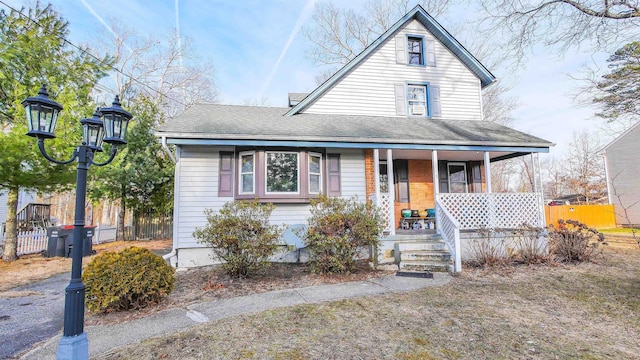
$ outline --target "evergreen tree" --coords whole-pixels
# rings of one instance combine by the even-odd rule
[[[75,169],[72,165],[61,166],[49,162],[40,154],[35,139],[25,136],[27,129],[24,109],[21,104],[24,99],[37,93],[41,84],[46,84],[51,97],[63,105],[64,109],[58,121],[55,139],[47,141],[48,152],[56,158],[69,158],[74,146],[80,143],[81,134],[80,119],[91,115],[94,107],[89,95],[96,81],[104,75],[109,59],[98,60],[71,46],[65,39],[68,35],[68,23],[49,6],[43,6],[37,2],[32,9],[8,12],[0,11],[0,190],[8,193],[8,208],[4,246],[3,261],[17,260],[17,229],[16,218],[19,188],[41,191],[52,191],[70,187],[75,177]]]

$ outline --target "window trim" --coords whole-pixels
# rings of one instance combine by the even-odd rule
[[[455,166],[462,166],[463,168],[463,172],[465,180],[464,182],[465,192],[463,193],[469,193],[469,179],[467,171],[467,163],[465,162],[447,162],[447,174],[448,190],[450,194],[451,192],[451,182],[452,184],[451,177],[451,173],[450,168],[452,165]],[[460,182],[455,182],[458,183]]]
[[[264,195],[301,195],[301,178],[300,159],[301,155],[299,150],[298,152],[292,151],[266,150],[264,152]],[[283,154],[292,154],[296,155],[297,179],[297,190],[294,192],[269,192],[267,183],[268,165],[268,154],[274,154],[272,153]]]
[[[256,163],[257,157],[255,151],[243,151],[238,153],[238,195],[256,195]],[[243,156],[251,155],[253,157],[252,180],[252,192],[243,192],[243,174],[249,174],[242,171],[242,160]]]
[[[406,113],[408,117],[428,118],[432,118],[431,111],[431,86],[429,82],[405,82],[405,89]],[[418,87],[424,87],[425,91],[425,113],[422,115],[415,115],[411,113],[411,109],[409,97],[409,86]]]
[[[406,61],[408,66],[417,66],[426,67],[425,41],[425,37],[422,35],[410,34],[406,34]],[[409,51],[409,43],[410,39],[416,39],[420,41],[420,64],[412,64],[410,55],[415,52]]]
[[[331,196],[341,196],[342,192],[338,189],[330,189],[331,182],[337,177],[338,184],[340,182],[341,172],[333,173],[327,168],[333,161],[329,161],[329,156],[333,156],[340,160],[340,154],[335,154],[327,153],[325,148],[303,148],[281,147],[236,147],[234,161],[240,163],[240,154],[254,153],[254,175],[254,193],[240,193],[239,185],[241,182],[234,179],[234,190],[232,195],[234,199],[239,201],[246,200],[255,200],[265,203],[309,203],[311,199],[319,197],[322,193]],[[273,153],[271,152],[281,153],[285,152],[298,154],[298,193],[280,192],[274,193],[270,192],[266,193],[266,178],[267,174],[266,167],[266,153]],[[321,182],[320,193],[310,193],[309,182],[309,167],[308,165],[310,153],[321,158]],[[234,166],[234,176],[240,179],[240,165]]]
[[[307,164],[308,170],[307,168],[308,188],[308,195],[319,195],[323,193],[323,157],[321,153],[313,152],[307,152]],[[318,192],[312,192],[311,187],[311,175],[319,175],[319,185]],[[319,157],[319,173],[311,173],[311,157]]]

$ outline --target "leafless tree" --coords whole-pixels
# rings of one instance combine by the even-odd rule
[[[149,98],[160,108],[166,119],[170,119],[184,111],[189,106],[196,103],[209,103],[216,102],[218,94],[213,79],[213,66],[197,58],[191,48],[189,39],[180,39],[175,31],[166,36],[146,37],[138,35],[135,30],[114,23],[110,26],[116,35],[115,37],[110,33],[101,34],[97,40],[101,49],[114,57],[114,66],[117,70],[111,73],[110,79],[121,98],[128,99],[140,94]],[[108,89],[113,87],[107,84]]]
[[[584,196],[586,204],[599,197],[602,197],[606,190],[606,183],[604,167],[602,156],[598,152],[601,146],[598,136],[585,130],[578,132],[574,132],[566,154],[564,160],[567,171],[563,178],[563,183],[572,193]]]
[[[487,34],[504,36],[504,51],[514,57],[520,63],[526,56],[526,52],[536,44],[552,47],[561,54],[572,48],[588,46],[598,50],[608,49],[608,47],[637,38],[640,33],[640,0],[481,0],[482,8],[486,14],[485,23],[490,25],[485,30]]]
[[[635,207],[640,203],[640,199],[632,198],[634,197],[629,198],[629,195],[623,190],[621,190],[617,180],[621,172],[616,174],[610,179],[609,188],[611,192],[610,196],[614,199],[614,206],[617,205],[615,209],[616,215],[621,217],[625,220],[627,225],[631,228],[632,236],[640,247],[640,231],[637,227],[638,224],[635,224],[631,218],[630,210]]]
[[[338,8],[331,2],[323,2],[316,5],[312,19],[312,25],[304,28],[303,32],[307,38],[313,45],[308,55],[316,64],[335,65],[341,65],[345,64],[354,58],[365,48],[390,27],[407,12],[417,4],[421,5],[432,15],[436,16],[443,13],[449,7],[449,1],[425,0],[420,1],[400,0],[371,0],[364,5],[367,16],[358,13],[354,10]]]
[[[555,157],[545,157],[541,162],[540,166],[543,179],[543,189],[545,193],[545,197],[548,199],[556,199],[562,196],[567,195],[563,181],[565,169],[564,170],[562,162]]]

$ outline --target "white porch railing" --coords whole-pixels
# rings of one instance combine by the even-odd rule
[[[461,272],[461,256],[460,233],[460,225],[445,208],[440,200],[436,200],[436,227],[438,234],[440,234],[443,240],[447,246],[454,260],[454,272]]]
[[[451,216],[459,222],[460,229],[499,228],[519,228],[524,225],[544,227],[543,199],[541,193],[440,193],[436,197],[443,207],[447,209]]]

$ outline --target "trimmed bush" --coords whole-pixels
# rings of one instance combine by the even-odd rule
[[[88,263],[83,273],[82,278],[86,286],[86,305],[89,311],[96,312],[107,312],[142,308],[159,301],[171,293],[174,287],[174,269],[161,257],[144,248],[130,247],[118,252],[105,252],[98,255]]]
[[[356,259],[360,254],[360,249],[371,249],[375,252],[379,243],[378,236],[384,228],[384,221],[378,209],[372,203],[362,203],[354,199],[332,198],[324,196],[317,199],[311,200],[311,215],[308,220],[308,227],[306,232],[303,236],[310,253],[310,264],[313,271],[324,274],[333,273],[342,273],[354,270],[356,265]]]
[[[601,253],[600,245],[609,245],[605,242],[604,235],[580,222],[573,220],[559,220],[557,228],[552,225],[549,226],[549,245],[551,253],[554,254],[557,260],[563,262],[579,262],[588,261],[597,255]]]
[[[220,211],[216,212],[210,209],[205,210],[208,224],[203,228],[197,228],[193,235],[199,242],[211,247],[216,257],[224,261],[222,267],[231,277],[247,277],[253,272],[269,265],[269,257],[275,253],[282,233],[282,228],[268,223],[270,216],[275,207],[273,204],[262,204],[255,201],[227,202]]]

